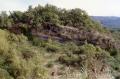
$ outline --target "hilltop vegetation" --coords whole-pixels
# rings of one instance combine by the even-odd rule
[[[31,7],[33,6],[29,6],[29,9],[25,12],[16,11],[10,12],[10,15],[9,16],[4,12],[1,13],[0,20],[0,27],[2,28],[6,28],[16,26],[20,26],[20,27],[25,29],[26,27],[26,29],[30,27],[41,27],[42,24],[47,22],[48,23],[54,24],[56,25],[60,25],[72,27],[80,28],[80,26],[86,28],[95,28],[95,29],[100,31],[104,31],[105,30],[101,28],[103,27],[99,27],[100,25],[100,24],[93,21],[91,19],[87,14],[86,12],[78,8],[69,10],[62,9],[58,8],[55,6],[54,6],[47,4],[47,5],[43,7],[43,6],[38,5],[37,7],[33,8]]]
[[[82,10],[77,8],[78,9],[67,10],[58,8],[54,6],[48,4],[44,6],[39,5],[33,9],[30,5],[28,10],[24,12],[16,11],[10,12],[10,15],[8,15],[4,12],[1,13],[0,18],[0,37],[1,35],[0,44],[0,78],[3,79],[51,79],[54,77],[61,77],[58,79],[66,79],[66,74],[68,79],[72,74],[74,77],[74,73],[79,74],[80,74],[79,79],[97,79],[96,76],[97,74],[98,78],[102,74],[108,75],[116,77],[116,79],[119,78],[119,74],[114,74],[117,73],[115,72],[120,73],[120,66],[119,49],[116,44],[116,41],[112,36],[110,31],[104,28],[98,23],[94,21],[88,16],[86,12]],[[110,74],[107,70],[107,69],[112,72]]]

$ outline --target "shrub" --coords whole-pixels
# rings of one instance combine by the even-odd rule
[[[60,49],[60,47],[54,44],[48,43],[47,42],[46,47],[47,51],[50,52],[58,52]]]
[[[7,37],[8,35],[6,31],[0,30],[0,37],[1,35],[0,44],[0,53],[4,53],[8,52],[9,48],[9,41],[8,43]]]
[[[33,42],[32,40],[33,44],[33,45],[43,47],[45,47],[47,42],[46,40],[43,40],[37,37],[33,37]]]
[[[10,75],[6,70],[0,68],[0,79],[13,79]]]

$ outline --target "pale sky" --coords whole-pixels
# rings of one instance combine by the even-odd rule
[[[0,0],[0,11],[9,11],[18,10],[23,11],[27,10],[27,9],[29,5],[36,6],[39,4],[44,5],[48,3],[51,4],[55,5],[61,8],[71,9],[72,8],[80,8],[86,11],[89,15],[100,16],[120,16],[120,0]]]

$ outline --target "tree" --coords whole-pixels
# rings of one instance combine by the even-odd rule
[[[31,4],[28,8],[28,11],[32,11],[33,9]]]
[[[10,27],[12,24],[12,19],[10,19],[5,11],[3,11],[2,13],[1,11],[0,18],[0,27],[3,28]]]
[[[43,11],[42,18],[44,22],[54,23],[52,24],[58,24],[59,22],[59,16],[56,14],[52,12],[46,12],[48,11],[44,12]]]
[[[34,14],[31,12],[27,12],[23,14],[23,22],[31,25],[33,24],[33,21],[35,18]]]
[[[24,21],[23,20],[23,12],[18,11],[14,11],[12,14],[10,11],[10,16],[16,24],[17,23]]]

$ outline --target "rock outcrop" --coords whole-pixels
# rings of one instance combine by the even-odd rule
[[[111,37],[109,34],[102,34],[97,31],[93,29],[87,29],[83,27],[79,28],[79,29],[74,27],[66,26],[58,26],[51,24],[43,24],[41,27],[43,28],[33,28],[32,27],[31,32],[33,36],[37,36],[41,38],[46,39],[51,38],[49,39],[57,40],[61,42],[69,41],[73,41],[77,43],[79,45],[81,45],[85,43],[86,42],[91,43],[89,44],[97,45],[104,49],[109,50],[111,48],[115,48],[115,42]]]

